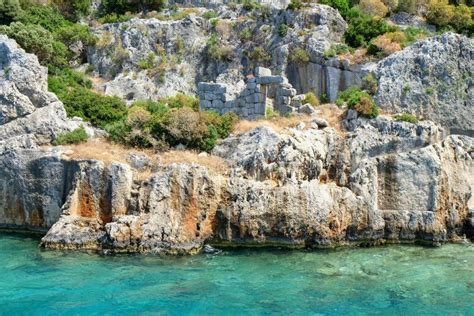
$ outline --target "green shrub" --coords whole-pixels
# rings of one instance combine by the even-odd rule
[[[102,17],[114,13],[118,15],[122,15],[128,12],[136,13],[141,12],[145,12],[154,10],[158,11],[166,6],[166,0],[102,0],[99,10],[99,15]]]
[[[209,57],[213,60],[218,61],[232,61],[232,60],[235,56],[235,54],[234,49],[230,46],[223,45],[220,40],[216,34],[212,34],[208,40],[207,45],[207,53]]]
[[[378,108],[373,101],[371,96],[366,92],[362,91],[356,87],[350,87],[344,91],[339,93],[336,103],[339,107],[345,103],[346,103],[349,109],[353,109],[362,115],[370,118],[374,118],[378,116],[379,112]]]
[[[267,107],[265,111],[265,115],[266,119],[270,119],[275,118],[280,116],[280,113],[278,111],[271,109],[273,108]]]
[[[368,92],[369,93],[373,95],[377,92],[378,88],[378,83],[377,81],[371,73],[368,73],[362,80],[362,88]]]
[[[347,15],[350,9],[351,5],[349,0],[321,0],[320,3],[328,5],[336,9],[340,12],[341,16],[345,18]]]
[[[283,23],[279,25],[278,30],[278,35],[281,37],[285,37],[287,35],[288,31],[289,28],[287,24]]]
[[[167,106],[172,109],[175,108],[190,108],[196,111],[199,109],[199,100],[193,96],[188,96],[182,93],[178,93],[174,96],[161,98],[158,102],[164,104]]]
[[[254,47],[254,49],[249,53],[248,54],[249,59],[257,63],[263,63],[271,61],[271,55],[266,52],[264,48],[260,47]]]
[[[153,130],[155,132],[154,136],[159,138],[163,134],[166,140],[171,146],[175,146],[181,144],[188,146],[186,147],[197,148],[208,147],[209,144],[203,144],[207,141],[211,141],[214,137],[210,132],[209,128],[201,118],[200,113],[188,108],[181,108],[179,109],[173,109],[168,112],[160,123],[159,129],[155,127]]]
[[[288,5],[287,9],[290,10],[294,11],[298,10],[302,8],[302,4],[301,0],[291,0],[291,1]]]
[[[461,33],[470,33],[472,37],[474,23],[472,19],[472,15],[474,11],[471,6],[471,8],[464,4],[460,4],[460,5],[455,7],[453,16],[449,24],[457,31]]]
[[[399,0],[399,2],[397,10],[398,11],[404,12],[412,14],[416,14],[417,12],[416,0]]]
[[[207,128],[207,133],[198,144],[198,148],[201,150],[209,152],[215,147],[218,138],[218,134],[216,128],[212,125],[208,125]]]
[[[105,131],[107,131],[109,140],[119,144],[126,144],[127,142],[127,138],[131,131],[131,128],[126,125],[123,119],[119,121],[116,121],[108,124],[104,127]]]
[[[358,6],[361,11],[371,16],[379,18],[383,18],[388,12],[389,11],[385,4],[380,0],[360,0]]]
[[[261,8],[261,5],[257,2],[254,0],[243,0],[242,2],[244,10],[251,11],[256,10]]]
[[[359,10],[353,7],[349,12],[347,16],[349,26],[345,34],[345,40],[347,44],[355,48],[367,45],[370,41],[378,36],[388,32],[396,31],[394,27],[390,26],[382,19],[377,19],[363,13]]]
[[[102,24],[115,23],[121,23],[126,22],[132,19],[135,16],[132,14],[127,12],[127,13],[122,14],[112,13],[107,14],[98,19],[98,22]]]
[[[50,67],[65,67],[75,54],[67,48],[73,43],[80,41],[85,45],[94,45],[97,39],[91,33],[87,26],[73,23],[65,19],[58,10],[50,6],[34,5],[28,5],[17,19],[18,23],[13,23],[9,26],[3,26],[1,32],[13,38],[28,52],[36,54],[42,64]]]
[[[53,141],[53,145],[57,146],[60,145],[73,144],[77,144],[85,141],[89,138],[84,127],[80,127],[72,131],[59,134],[55,140]]]
[[[49,6],[39,5],[31,5],[25,8],[24,12],[18,20],[24,24],[33,24],[41,26],[52,33],[61,28],[66,27],[73,25],[73,23],[64,18],[58,10],[53,7]]]
[[[89,89],[92,88],[92,82],[88,79],[82,74],[69,68],[58,69],[53,72],[49,74],[48,79],[48,90],[54,93],[61,99],[68,94],[71,89],[78,88],[85,88]]]
[[[309,53],[302,47],[297,47],[292,53],[290,56],[290,61],[296,64],[305,64],[309,62],[310,58]]]
[[[360,94],[358,101],[356,101],[352,99],[349,100],[348,105],[349,108],[354,109],[360,114],[366,117],[370,118],[374,118],[378,116],[379,114],[379,110],[372,99],[371,96],[364,92],[361,96]]]
[[[2,24],[7,25],[16,20],[23,13],[19,0],[1,0],[0,3],[0,24]]]
[[[202,118],[206,125],[215,127],[217,134],[219,138],[224,138],[228,137],[238,122],[240,118],[233,112],[228,112],[222,115],[217,114],[216,112],[210,111],[201,112]]]
[[[418,122],[418,120],[416,116],[408,113],[402,113],[394,116],[395,120],[397,121],[401,121],[408,122],[413,124],[417,124]]]
[[[135,101],[132,105],[131,108],[136,107],[141,107],[145,109],[152,114],[152,117],[160,119],[169,111],[169,108],[167,104],[162,101],[158,102],[150,100],[137,100],[139,101]]]
[[[314,107],[318,106],[320,104],[319,100],[316,95],[312,92],[309,92],[305,94],[305,99],[301,102],[304,104],[308,103],[312,105]]]
[[[472,33],[474,29],[474,24],[472,19],[472,15],[471,8],[465,4],[461,4],[457,6],[451,4],[446,0],[431,0],[429,4],[428,10],[426,14],[428,22],[437,26],[441,28],[452,28],[458,32],[463,33]]]
[[[154,53],[150,52],[145,59],[142,59],[138,61],[138,67],[143,70],[150,69],[156,66],[156,56]]]
[[[229,136],[238,120],[238,117],[233,113],[227,113],[221,116],[214,112],[207,111],[203,112],[194,111],[191,107],[186,107],[174,108],[159,116],[155,112],[149,124],[149,129],[155,140],[164,142],[170,146],[175,146],[181,143],[189,148],[210,151],[215,146],[217,139]],[[124,130],[120,125],[118,131]]]
[[[4,34],[16,40],[19,45],[29,53],[35,54],[38,58],[41,64],[45,65],[66,66],[68,58],[68,51],[66,46],[62,43],[55,40],[49,31],[38,25],[34,25],[30,24],[26,25],[20,22],[14,22],[7,26],[0,26],[0,34]]]
[[[354,52],[354,49],[345,44],[342,44],[338,43],[340,44],[331,45],[331,47],[327,50],[323,54],[325,58],[329,58],[334,57],[338,55],[344,54],[350,52],[350,53]]]
[[[328,103],[330,101],[328,96],[327,94],[323,92],[323,93],[320,94],[319,98],[320,102],[324,104],[324,103]]]
[[[407,85],[404,85],[402,90],[403,94],[404,95],[408,94],[411,90],[411,87],[410,86],[406,84]]]
[[[72,21],[78,21],[80,18],[89,14],[92,3],[92,0],[51,0],[51,3],[67,18]]]
[[[84,45],[89,46],[93,45],[97,42],[97,38],[92,34],[87,26],[79,24],[73,24],[68,26],[57,29],[54,33],[55,38],[63,43],[68,46],[76,42],[81,41]]]
[[[404,35],[405,33],[406,40],[403,44],[404,47],[408,46],[415,42],[417,39],[425,37],[429,34],[423,29],[414,27],[408,27],[403,30]]]
[[[323,57],[327,58],[331,58],[336,56],[336,50],[331,46],[330,48],[325,51],[324,50]]]
[[[427,16],[427,20],[428,22],[441,27],[446,26],[450,23],[454,15],[454,6],[449,4],[448,0],[436,0],[434,1],[430,1],[430,5],[428,9]]]
[[[218,17],[218,15],[215,11],[211,10],[207,11],[202,14],[202,17],[208,20],[213,19]]]
[[[152,114],[146,109],[142,107],[138,106],[133,106],[128,109],[126,124],[129,126],[133,128],[143,128],[149,125],[150,122],[152,118]]]
[[[337,106],[342,106],[346,103],[349,98],[349,96],[360,90],[356,87],[350,86],[352,87],[347,88],[346,90],[342,91],[339,92],[337,98],[335,102]]]
[[[127,107],[123,100],[117,97],[104,96],[93,92],[84,88],[77,88],[62,96],[61,99],[69,116],[77,116],[89,121],[96,126],[103,127],[111,123],[124,119],[127,113]]]
[[[252,38],[252,32],[250,28],[248,27],[247,27],[243,29],[240,34],[240,39],[242,42],[246,42],[251,40]]]

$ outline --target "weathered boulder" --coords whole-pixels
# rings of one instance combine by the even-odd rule
[[[422,15],[411,14],[404,12],[398,12],[390,15],[390,21],[403,29],[410,27],[414,27],[421,28],[429,32],[436,32],[436,26],[428,24],[424,18],[422,18]]]
[[[416,43],[409,47],[386,58],[379,62],[375,70],[375,74],[378,80],[378,91],[375,97],[375,101],[382,109],[393,112],[408,112],[440,123],[446,127],[463,131],[474,131],[474,62],[474,40],[462,35],[451,33],[446,33]]]
[[[261,181],[274,180],[282,183],[316,179],[324,172],[325,163],[328,159],[329,151],[333,143],[337,141],[338,137],[333,130],[327,132],[311,129],[302,131],[297,129],[291,131],[293,135],[279,134],[268,127],[262,126],[243,134],[230,137],[221,142],[212,153],[227,160],[241,176]]]
[[[80,125],[76,122],[67,121],[66,113],[62,104],[53,93],[48,92],[47,83],[47,69],[39,64],[37,57],[31,54],[27,54],[23,49],[19,48],[15,41],[0,34],[0,154],[9,148],[28,148],[49,143],[61,132],[68,131]]]

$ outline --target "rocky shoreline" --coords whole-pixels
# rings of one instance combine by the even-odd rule
[[[90,157],[74,157],[75,146],[50,147],[50,143],[61,133],[84,125],[90,137],[99,141],[102,132],[77,119],[69,119],[61,102],[47,90],[47,72],[33,55],[27,54],[8,38],[0,35],[1,86],[5,98],[0,119],[0,228],[32,230],[45,233],[40,246],[50,249],[79,249],[126,253],[195,254],[206,244],[231,247],[258,247],[321,248],[356,245],[369,246],[390,243],[421,242],[434,245],[474,238],[474,138],[461,135],[449,135],[447,131],[458,118],[442,120],[447,126],[427,120],[416,123],[397,121],[388,113],[373,119],[362,118],[353,110],[347,110],[332,122],[317,108],[311,115],[299,114],[300,122],[294,126],[277,129],[262,124],[244,132],[236,133],[221,141],[210,154],[201,154],[209,160],[208,165],[180,162],[180,152],[175,153],[176,161],[165,162],[158,153],[155,158],[132,150],[126,153],[124,161],[107,161]],[[463,103],[467,108],[462,127],[467,129],[473,103]],[[450,107],[432,116],[435,120],[455,112]],[[399,67],[395,56],[381,63],[388,63],[390,69]],[[334,105],[324,107],[332,115],[343,111]],[[217,160],[225,166],[224,171],[212,170]],[[433,41],[448,41],[454,36],[448,35]],[[388,69],[379,76],[393,76]],[[416,48],[407,49],[411,55]]]

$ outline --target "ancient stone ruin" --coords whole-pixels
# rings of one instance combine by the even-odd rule
[[[232,111],[242,118],[249,119],[255,119],[266,117],[269,113],[276,112],[282,115],[286,115],[293,112],[306,112],[311,111],[307,105],[303,106],[304,95],[297,95],[296,88],[295,90],[286,77],[279,75],[272,75],[271,70],[263,67],[257,67],[253,75],[247,76],[246,79],[236,86],[231,87],[227,84],[223,83],[212,83],[202,82],[198,84],[198,92],[201,110],[211,110],[216,112],[222,114]]]

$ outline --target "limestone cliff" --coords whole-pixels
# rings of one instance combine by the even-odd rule
[[[339,91],[353,85],[361,85],[361,66],[340,61],[336,58],[328,59],[323,56],[325,51],[330,48],[332,44],[341,42],[348,25],[336,10],[326,5],[310,4],[301,12],[282,10],[275,0],[274,3],[266,14],[259,15],[246,11],[240,6],[236,9],[231,9],[226,6],[214,8],[218,17],[216,26],[201,16],[207,9],[205,3],[194,7],[188,16],[176,20],[166,15],[144,19],[135,18],[127,22],[101,25],[92,30],[100,39],[98,45],[89,49],[88,60],[95,71],[103,80],[97,87],[110,95],[116,95],[129,100],[145,99],[167,95],[174,95],[178,91],[186,93],[196,93],[199,81],[215,81],[235,85],[246,75],[251,73],[257,64],[271,67],[274,74],[285,74],[301,94],[312,90],[317,96],[324,92],[333,101]],[[290,58],[298,48],[307,51],[309,61],[302,62]],[[209,52],[209,44],[216,35],[220,38],[216,46],[222,56],[212,56]],[[278,28],[283,25],[286,30],[283,35]],[[249,38],[243,38],[242,33],[250,33]]]
[[[379,62],[376,68],[375,73],[378,79],[378,91],[375,98],[379,106],[389,111],[396,112],[412,112],[422,117],[438,122],[447,127],[451,128],[456,132],[474,133],[474,41],[470,38],[452,33],[446,33],[414,44],[402,51],[396,53]]]
[[[427,120],[417,124],[393,121],[388,115],[373,120],[366,119],[349,110],[342,124],[346,127],[331,126],[316,115],[313,121],[279,131],[263,126],[226,138],[215,148],[213,155],[224,160],[228,171],[217,172],[197,164],[151,162],[146,174],[138,164],[85,158],[71,158],[67,148],[46,146],[58,133],[77,127],[80,122],[67,119],[62,104],[45,89],[46,70],[39,65],[35,57],[18,48],[13,41],[0,36],[0,50],[2,54],[2,87],[13,96],[1,98],[2,118],[0,125],[0,227],[48,231],[40,243],[43,247],[57,249],[92,249],[112,252],[197,253],[205,243],[235,246],[253,246],[326,247],[355,244],[372,245],[389,242],[426,242],[434,244],[473,237],[474,189],[474,140],[468,136],[449,135],[438,125]]]
[[[225,6],[214,8],[217,19],[212,23],[202,16],[213,5],[206,3],[193,8],[186,17],[177,20],[167,15],[143,19],[135,18],[127,22],[107,24],[93,28],[93,32],[101,39],[95,47],[89,48],[88,61],[101,80],[96,80],[96,88],[109,95],[116,95],[130,101],[173,95],[179,92],[196,94],[198,82],[204,81],[227,85],[227,93],[234,95],[240,93],[247,77],[253,74],[255,65],[269,67],[273,74],[286,76],[297,94],[312,92],[333,102],[339,93],[351,86],[361,86],[365,75],[372,72],[377,80],[375,100],[379,107],[390,112],[409,112],[423,118],[432,120],[459,133],[472,135],[473,128],[473,40],[463,35],[449,33],[420,40],[402,50],[374,63],[368,61],[371,57],[361,58],[339,56],[329,57],[326,52],[343,41],[343,36],[348,26],[336,10],[326,5],[310,4],[302,11],[278,10],[273,6],[267,15],[254,16],[239,6],[233,10]],[[210,53],[213,44],[218,51],[217,57]]]

